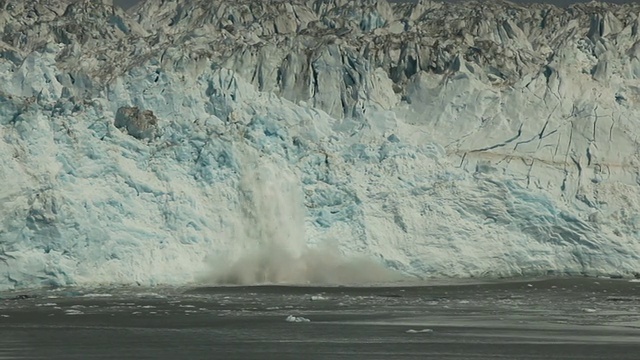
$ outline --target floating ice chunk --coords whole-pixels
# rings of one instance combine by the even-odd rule
[[[158,298],[163,299],[167,296],[156,293],[151,292],[149,293],[142,293],[138,294],[138,297],[141,298]]]
[[[420,333],[430,333],[434,331],[431,329],[426,328],[424,329],[417,330],[413,329],[410,329],[405,332],[407,333],[413,334]]]
[[[82,311],[73,309],[67,309],[69,310],[65,310],[65,314],[68,315],[80,315],[85,314]]]
[[[306,318],[302,317],[298,317],[291,315],[289,315],[286,319],[287,322],[310,322],[310,320]]]
[[[85,297],[92,298],[101,297],[110,297],[114,296],[112,294],[104,293],[89,293],[91,294],[86,294],[82,296]]]
[[[0,317],[7,318],[11,317],[9,316],[11,315],[1,314]]]
[[[595,313],[596,311],[596,309],[590,308],[583,308],[582,311],[588,313]]]
[[[312,296],[311,297],[311,301],[320,301],[327,300],[329,299],[321,295],[314,295]]]
[[[58,305],[55,303],[45,303],[43,304],[36,304],[36,306],[41,307],[39,306],[44,306],[46,307],[50,306],[54,306]]]

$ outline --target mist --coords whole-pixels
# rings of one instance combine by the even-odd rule
[[[329,248],[308,248],[300,256],[294,256],[285,249],[272,246],[248,252],[236,260],[228,261],[220,258],[213,267],[209,283],[223,285],[248,285],[271,284],[306,285],[369,285],[394,282],[406,279],[403,275],[386,268],[374,261],[363,256],[359,258],[345,258],[336,251]]]

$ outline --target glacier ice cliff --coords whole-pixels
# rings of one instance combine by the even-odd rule
[[[640,5],[578,4],[565,9],[539,4],[520,6],[505,1],[452,3],[327,0],[263,1],[239,0],[148,0],[125,12],[108,1],[0,0],[0,289],[35,286],[121,284],[181,284],[211,280],[247,283],[265,281],[344,281],[337,270],[356,271],[361,265],[372,281],[390,275],[372,264],[419,278],[579,274],[632,276],[640,271]],[[232,273],[237,266],[250,268],[248,273]]]

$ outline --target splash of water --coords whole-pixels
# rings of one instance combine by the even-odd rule
[[[242,285],[265,284],[298,284],[351,285],[386,282],[401,280],[402,276],[365,257],[345,258],[339,252],[337,247],[329,244],[314,248],[307,246],[305,238],[305,211],[302,190],[298,177],[283,164],[268,163],[255,155],[252,161],[245,161],[246,166],[242,170],[242,177],[239,185],[242,219],[239,231],[240,236],[235,241],[240,249],[239,253],[216,259],[210,279],[214,284],[238,284]]]

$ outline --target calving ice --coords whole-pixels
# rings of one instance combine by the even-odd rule
[[[145,1],[126,12],[105,1],[11,0],[0,3],[0,288],[58,285],[229,283],[367,283],[407,278],[572,274],[632,276],[640,270],[640,162],[637,139],[640,126],[640,6],[588,3],[562,9],[549,5],[517,5],[503,1],[470,3],[354,1]]]

